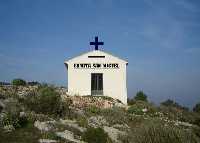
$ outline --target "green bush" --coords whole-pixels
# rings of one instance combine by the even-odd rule
[[[25,86],[26,85],[26,81],[22,79],[14,79],[12,82],[13,85],[20,86]]]
[[[199,113],[200,113],[200,103],[198,103],[194,106],[193,111]]]
[[[89,143],[107,143],[112,141],[109,139],[107,132],[106,134],[102,128],[89,128],[83,133],[82,138],[83,140]]]
[[[56,91],[54,87],[45,85],[39,88],[37,95],[31,95],[26,98],[23,102],[29,110],[34,111],[39,114],[51,115],[51,116],[55,117],[59,117],[70,116],[71,111],[69,107],[70,106],[70,102],[66,102],[62,101],[61,97],[60,96]]]
[[[128,113],[132,114],[143,115],[143,113],[142,108],[138,108],[138,106],[134,105],[130,106],[128,109]]]
[[[148,101],[147,99],[147,95],[142,91],[138,91],[140,92],[137,92],[135,97],[134,98],[135,100]]]
[[[143,115],[144,113],[151,114],[155,113],[157,110],[157,108],[152,104],[147,102],[141,101],[136,101],[135,104],[131,105],[128,109],[128,113],[132,114]],[[146,112],[141,111],[144,109],[148,109],[147,110]]]

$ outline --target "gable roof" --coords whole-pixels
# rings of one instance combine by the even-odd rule
[[[102,54],[110,56],[115,58],[127,64],[128,64],[128,61],[122,59],[109,53],[99,50],[95,50],[87,52],[81,54],[78,56],[72,58],[65,61],[64,63],[67,64],[72,61],[77,59],[83,56],[86,56],[96,54]]]

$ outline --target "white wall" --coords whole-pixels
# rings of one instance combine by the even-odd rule
[[[105,96],[109,96],[113,98],[118,99],[124,103],[125,104],[127,104],[127,97],[126,76],[126,66],[127,62],[111,55],[104,52],[97,50],[99,51],[92,51],[79,56],[65,62],[68,66],[68,90],[69,94],[74,95],[76,95],[75,94],[84,96],[85,95],[91,95],[91,73],[103,73],[103,91]],[[102,63],[100,64],[107,63],[117,63],[119,64],[119,68],[115,69],[110,68],[106,69],[102,69],[94,68],[96,69],[86,68],[87,69],[82,68],[78,69],[74,68],[74,63],[92,63],[90,64],[97,63]],[[88,58],[88,56],[105,56],[105,58]]]

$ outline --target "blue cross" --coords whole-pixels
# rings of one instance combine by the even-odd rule
[[[100,42],[98,41],[98,37],[96,35],[95,40],[95,42],[90,42],[90,45],[95,45],[95,50],[98,50],[98,46],[100,45],[104,45],[104,42]]]

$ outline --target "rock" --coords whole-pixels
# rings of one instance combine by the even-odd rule
[[[76,108],[74,108],[74,113],[76,113],[76,114],[81,116],[85,116],[84,111],[80,109]]]
[[[86,130],[86,128],[81,127],[77,124],[74,123],[70,124],[67,125],[73,128],[77,129],[81,132],[87,131]]]
[[[109,125],[105,118],[102,116],[93,116],[88,119],[88,124],[90,127],[94,127],[95,128]]]
[[[16,129],[14,127],[13,125],[7,125],[2,128],[7,132],[10,132]]]
[[[77,129],[81,132],[87,131],[86,130],[86,128],[81,127],[75,122],[77,121],[71,120],[64,120],[60,119],[61,124],[63,124],[73,128]]]
[[[145,109],[142,109],[142,112],[146,113],[148,111],[147,108],[143,108]]]
[[[126,105],[125,105],[118,100],[116,99],[110,98],[112,97],[102,96],[78,96],[80,95],[73,96],[69,96],[74,94],[71,94],[73,93],[67,92],[63,94],[61,94],[62,99],[65,100],[70,99],[72,101],[72,105],[73,107],[81,109],[92,106],[95,106],[99,108],[112,108],[113,106],[122,107],[126,107]]]
[[[0,107],[5,108],[5,105],[1,99],[0,102]]]
[[[126,124],[116,124],[111,127],[124,131],[127,131],[131,128]]]
[[[57,141],[56,140],[44,139],[39,139],[39,143],[56,143]]]
[[[192,127],[193,125],[187,122],[176,121],[174,124],[177,126],[183,126],[188,127]]]
[[[35,127],[42,131],[49,131],[53,129],[54,127],[54,125],[55,121],[50,121],[44,122],[36,121],[34,124]]]
[[[69,141],[77,143],[84,143],[84,142],[74,138],[74,133],[70,131],[66,130],[63,132],[56,132],[56,135]]]
[[[118,107],[125,108],[128,106],[120,102],[116,102],[115,101],[114,106]]]
[[[104,126],[103,128],[104,130],[108,135],[111,139],[113,141],[117,143],[121,143],[122,142],[118,140],[119,135],[126,135],[126,132],[124,132],[112,127]]]
[[[20,112],[20,117],[25,117],[26,116],[25,112]]]

